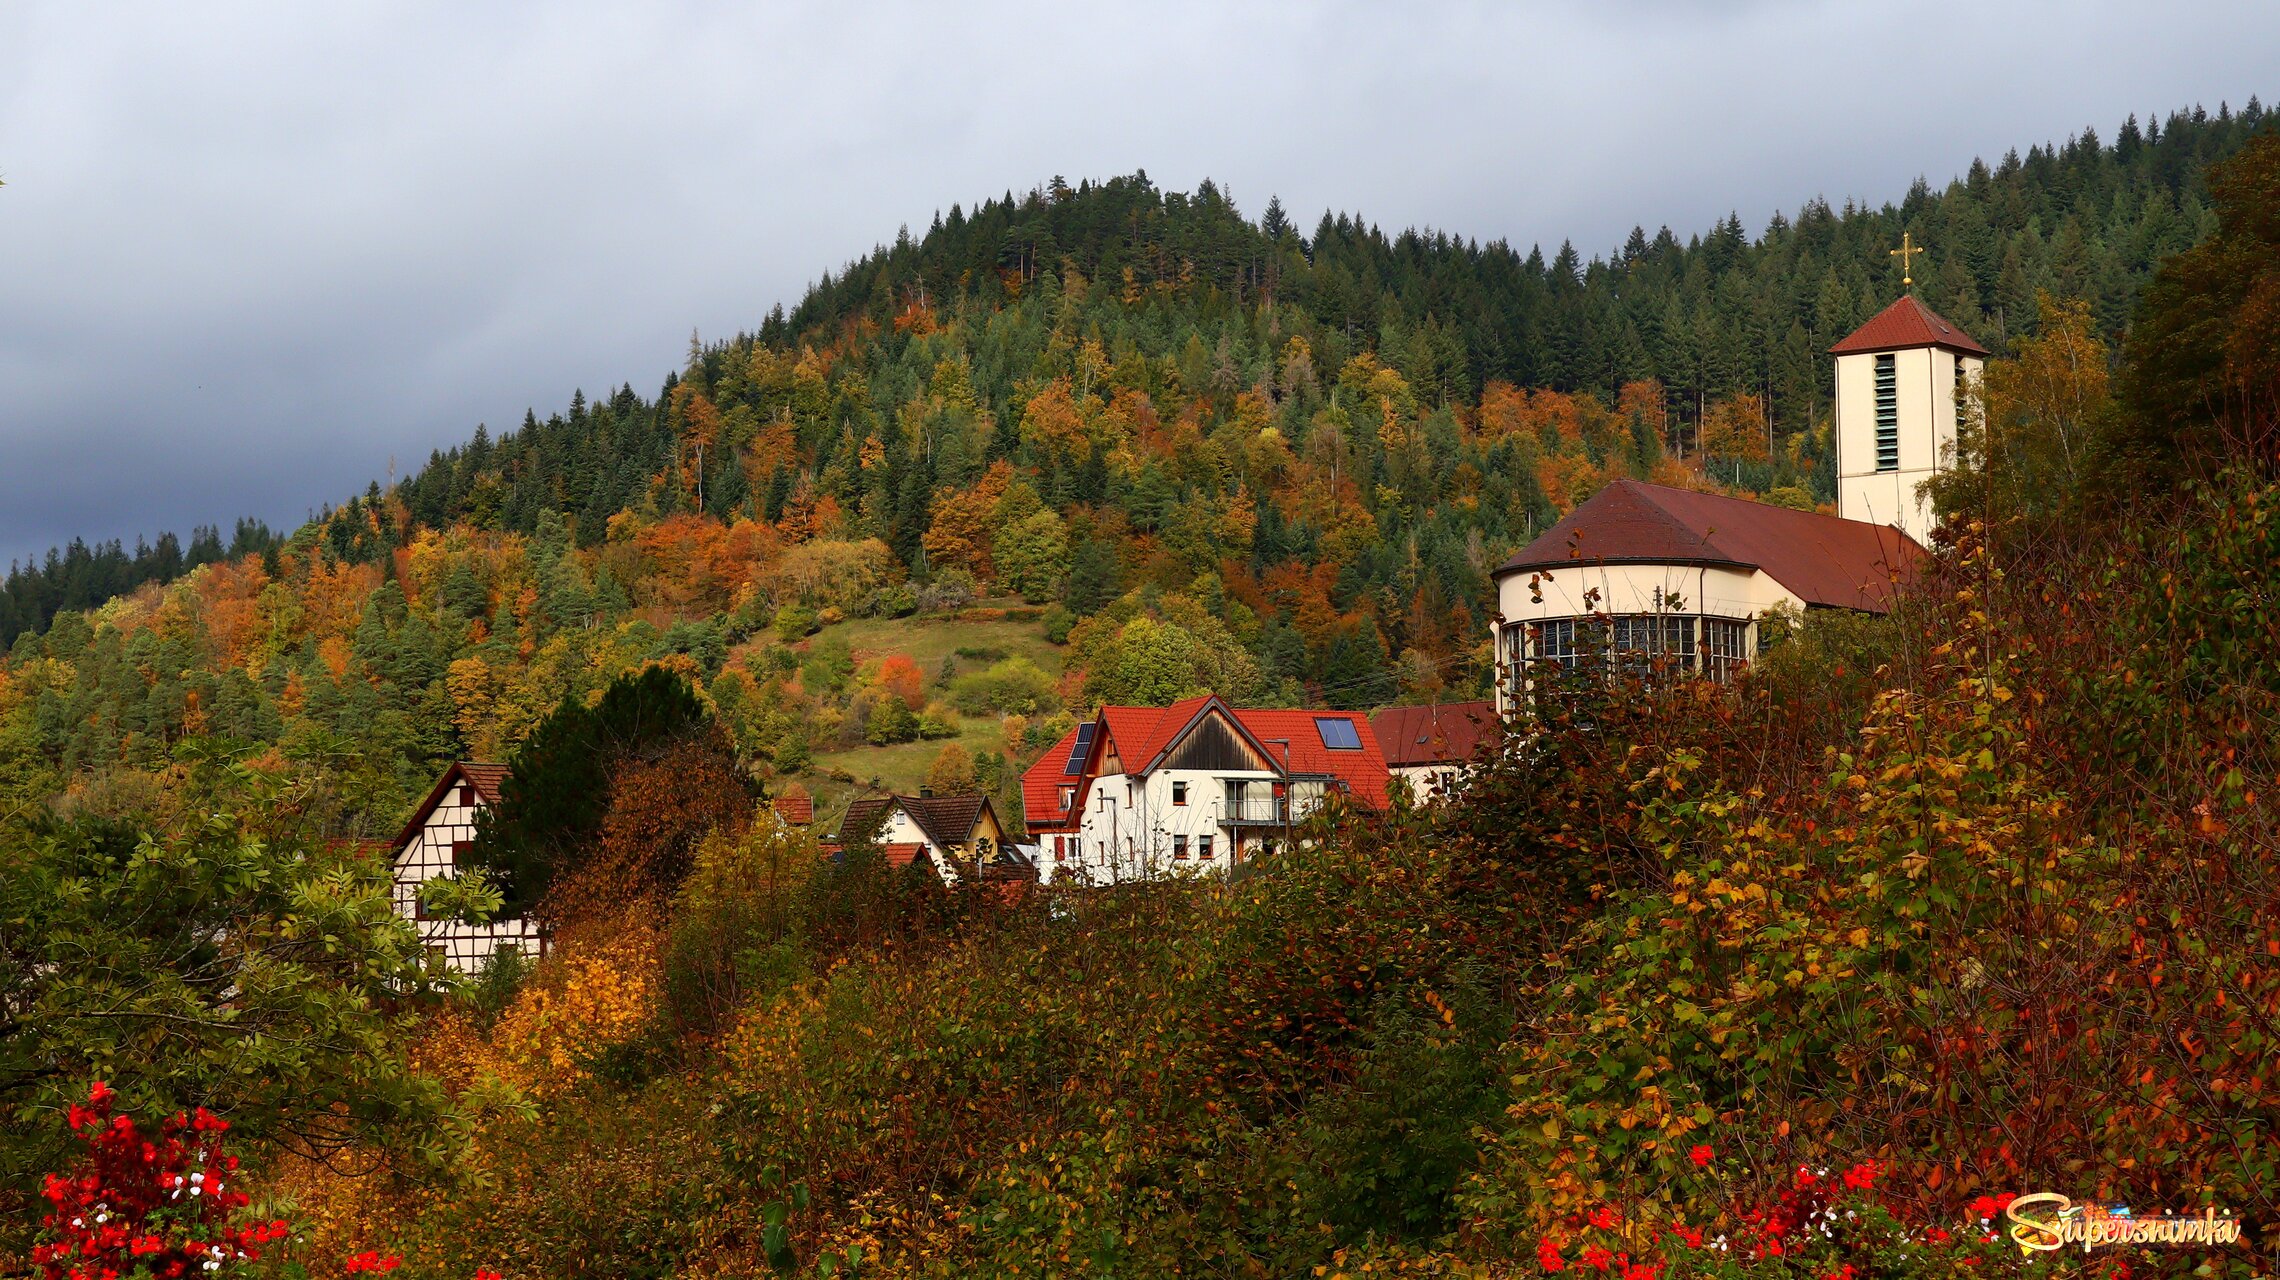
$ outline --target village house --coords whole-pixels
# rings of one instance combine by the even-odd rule
[[[1596,655],[1658,671],[1723,679],[1759,655],[1764,617],[1777,610],[1843,609],[1869,613],[1888,612],[1898,588],[1920,568],[1934,515],[1922,485],[1953,464],[1962,399],[1983,367],[1985,348],[1910,296],[1904,296],[1832,348],[1836,361],[1835,423],[1839,511],[1832,515],[1627,480],[1615,480],[1497,568],[1498,709],[1510,713],[1529,687],[1528,671],[1545,661],[1571,668]]]
[[[1096,883],[1226,871],[1289,840],[1291,829],[1334,794],[1373,808],[1386,804],[1387,769],[1374,733],[1361,715],[1345,711],[1237,709],[1216,696],[1204,695],[1163,707],[1108,706],[1073,728],[1022,776],[1029,839],[1036,841],[1039,879],[1046,883],[1065,876]]]
[[[835,851],[858,833],[875,831],[875,839],[891,866],[900,867],[923,862],[949,883],[957,883],[962,867],[979,867],[985,879],[1020,878],[1027,872],[1026,861],[1010,840],[989,798],[978,794],[938,796],[924,790],[919,796],[885,795],[853,800],[824,846]]]
[[[1406,784],[1413,799],[1419,802],[1434,801],[1452,794],[1496,717],[1495,705],[1484,700],[1381,708],[1371,716],[1371,727],[1390,775]]]
[[[508,771],[503,765],[458,761],[449,766],[392,843],[393,904],[400,915],[414,922],[423,943],[461,973],[478,972],[498,949],[513,947],[534,959],[544,951],[545,938],[535,921],[525,918],[503,919],[480,925],[430,915],[421,899],[420,887],[432,878],[456,876],[461,857],[473,844],[479,814],[497,801]]]

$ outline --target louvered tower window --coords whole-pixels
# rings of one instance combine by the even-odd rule
[[[1897,401],[1896,357],[1890,354],[1875,356],[1875,426],[1876,470],[1880,472],[1897,471],[1899,462],[1899,433]]]

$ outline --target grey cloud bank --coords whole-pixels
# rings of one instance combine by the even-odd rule
[[[0,10],[0,521],[0,562],[76,537],[127,537],[256,515],[282,526],[467,437],[479,420],[500,428],[624,381],[650,393],[696,330],[718,337],[749,326],[812,279],[945,208],[1046,181],[1144,170],[1167,188],[1218,179],[1253,216],[1276,193],[1304,227],[1325,207],[1357,211],[1385,228],[1428,224],[1473,237],[1606,252],[1636,223],[1691,234],[1734,209],[1753,227],[1815,195],[1896,200],[1919,174],[1939,184],[1980,157],[2191,105],[2280,96],[2280,11],[2265,3],[1892,6],[1836,3],[1605,5],[722,5],[15,6]]]

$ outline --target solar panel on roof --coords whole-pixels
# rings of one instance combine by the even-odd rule
[[[1316,718],[1314,722],[1325,747],[1334,750],[1359,750],[1361,746],[1357,729],[1352,720],[1343,718]]]
[[[1096,723],[1088,721],[1077,726],[1077,736],[1064,769],[1064,774],[1073,775],[1081,774],[1096,728]]]

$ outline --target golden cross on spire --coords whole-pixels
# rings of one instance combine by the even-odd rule
[[[1901,258],[1903,269],[1903,287],[1912,287],[1911,261],[1913,256],[1927,252],[1923,247],[1913,245],[1910,233],[1903,231],[1903,243],[1900,248],[1888,251],[1889,256]]]

